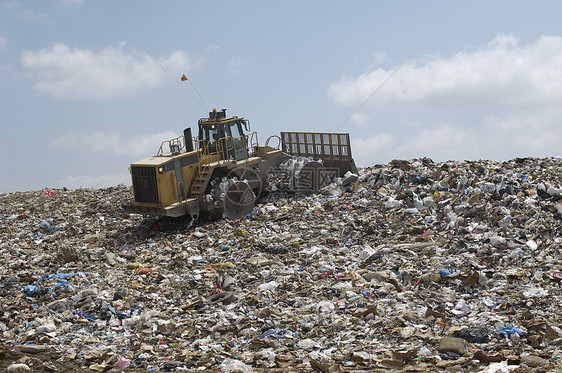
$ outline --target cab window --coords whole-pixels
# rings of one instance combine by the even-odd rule
[[[209,152],[216,152],[218,139],[220,138],[219,129],[219,125],[207,125],[202,128],[202,137],[201,139],[208,148]]]
[[[229,124],[229,128],[230,136],[234,138],[238,138],[238,137],[242,136],[240,129],[240,127],[239,122],[234,122]]]

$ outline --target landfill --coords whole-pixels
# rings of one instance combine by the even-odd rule
[[[159,218],[125,213],[120,204],[133,196],[129,186],[94,189],[50,189],[0,194],[0,370],[11,372],[200,371],[223,372],[521,372],[562,370],[562,226],[562,158],[526,158],[503,161],[488,160],[435,162],[427,158],[397,160],[360,169],[359,173],[336,178],[317,194],[302,196],[289,194],[264,196],[245,218],[191,221],[181,218]]]

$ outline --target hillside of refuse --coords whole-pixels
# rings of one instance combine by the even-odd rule
[[[381,372],[394,371],[493,372],[554,371],[562,369],[562,225],[562,159],[526,157],[501,162],[488,160],[435,162],[427,158],[394,161],[361,169],[359,174],[336,179],[319,194],[310,196],[272,195],[262,199],[247,217],[237,220],[199,220],[161,218],[125,214],[120,203],[133,197],[131,188],[123,186],[98,189],[56,189],[0,194],[0,368],[9,371],[197,371],[206,369],[217,372]]]

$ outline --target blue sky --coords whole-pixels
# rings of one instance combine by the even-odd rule
[[[228,114],[248,117],[261,142],[282,130],[339,131],[350,132],[354,157],[361,167],[398,158],[430,157],[436,161],[474,159],[505,160],[528,155],[540,157],[561,155],[562,135],[562,27],[558,18],[562,12],[562,1],[353,1],[215,2],[70,0],[0,1],[0,192],[54,188],[102,187],[130,183],[128,164],[155,153],[162,140],[180,135],[185,127],[193,126],[214,107],[228,109]],[[201,103],[191,98],[176,84],[184,73],[191,79],[182,87]]]

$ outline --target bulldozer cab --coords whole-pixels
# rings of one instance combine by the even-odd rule
[[[220,160],[243,160],[248,158],[248,141],[247,136],[244,132],[244,129],[248,130],[249,126],[248,121],[240,117],[226,117],[226,110],[224,109],[219,112],[215,110],[209,113],[209,118],[203,118],[199,120],[199,134],[198,136],[200,149],[203,149],[203,153],[211,155],[218,154]]]

